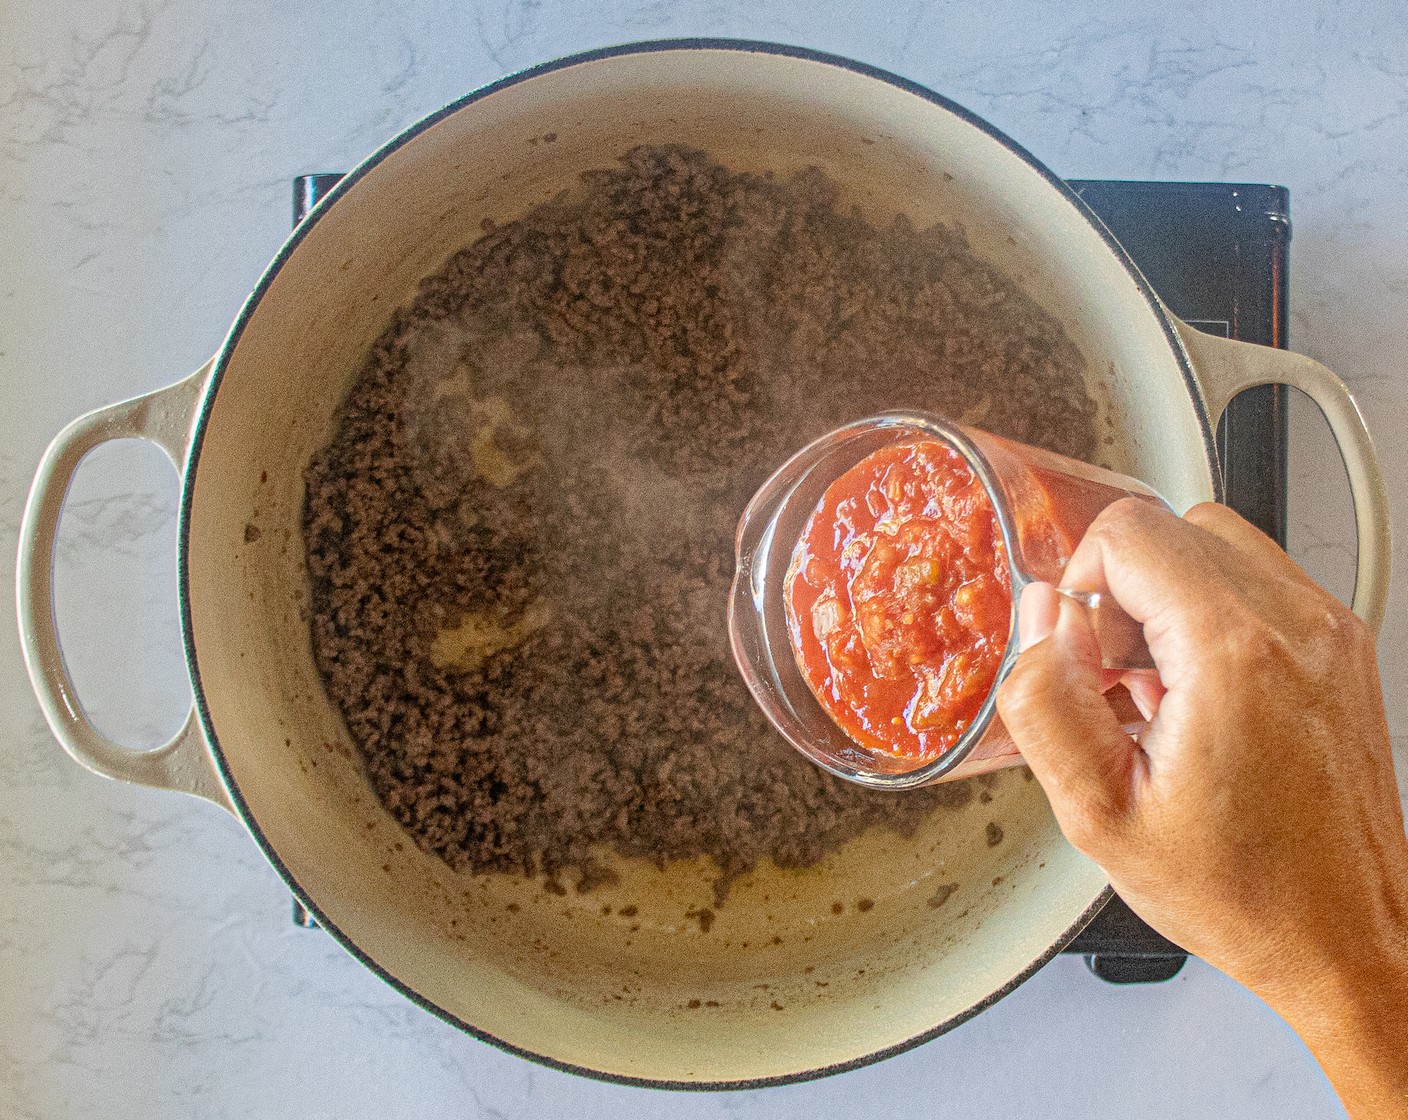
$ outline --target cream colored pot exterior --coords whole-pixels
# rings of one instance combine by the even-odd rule
[[[107,775],[197,794],[235,810],[300,897],[343,944],[416,999],[483,1037],[553,1063],[606,1077],[687,1085],[752,1083],[817,1075],[892,1052],[968,1018],[1049,959],[1104,899],[1104,875],[1063,841],[1038,786],[1014,773],[999,779],[991,804],[975,803],[908,840],[866,835],[814,870],[763,869],[739,882],[707,934],[686,913],[711,903],[706,868],[621,864],[621,885],[586,896],[555,896],[512,876],[459,877],[415,847],[369,793],[341,719],[325,697],[310,651],[301,520],[304,464],[329,437],[334,412],[391,311],[489,218],[504,223],[640,142],[681,142],[706,148],[732,167],[783,172],[818,163],[855,203],[876,214],[961,224],[977,252],[1009,273],[1062,323],[1085,356],[1112,443],[1106,465],[1145,479],[1180,509],[1218,496],[1210,421],[1239,386],[1282,379],[1308,389],[1331,415],[1356,484],[1361,560],[1357,608],[1375,622],[1382,614],[1388,542],[1381,487],[1363,422],[1335,376],[1305,359],[1179,332],[1100,225],[1041,167],[976,119],[905,82],[837,60],[757,44],[651,45],[571,59],[493,86],[410,131],[350,174],[278,256],[212,364],[173,387],[80,419],[56,439],[38,473],[22,531],[18,606],[29,671],[56,736],[80,762]],[[184,630],[199,715],[163,750],[139,756],[107,741],[87,722],[62,663],[52,619],[51,549],[64,492],[81,455],[104,439],[132,435],[155,439],[184,473],[180,562]],[[986,822],[1001,823],[1004,842],[988,847]],[[959,885],[942,906],[930,904],[948,883]]]

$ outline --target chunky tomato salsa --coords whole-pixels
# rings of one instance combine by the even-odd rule
[[[878,450],[837,479],[825,493],[794,550],[785,587],[789,631],[799,667],[822,707],[853,740],[871,749],[918,762],[931,760],[955,744],[973,721],[995,679],[1008,641],[1012,600],[1009,567],[988,494],[959,453],[938,439],[917,439]]]

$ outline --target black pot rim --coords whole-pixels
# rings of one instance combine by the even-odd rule
[[[221,748],[202,685],[191,620],[188,569],[190,514],[196,471],[212,405],[232,355],[250,319],[281,269],[317,220],[377,164],[444,118],[498,91],[555,71],[620,56],[675,51],[733,51],[789,57],[841,68],[904,90],[954,115],[996,140],[1036,171],[1088,221],[1130,275],[1161,326],[1178,364],[1200,423],[1209,464],[1218,463],[1211,426],[1200,389],[1168,313],[1126,251],[1076,194],[1030,152],[980,117],[947,98],[915,82],[871,65],[815,49],[763,41],[708,37],[653,40],[594,49],[558,58],[517,72],[475,90],[406,128],[347,174],[283,245],[246,301],[220,349],[198,415],[182,481],[178,543],[178,592],[183,644],[200,722],[222,781],[243,824],[297,899],[344,949],[408,1000],[475,1038],[507,1052],[557,1070],[615,1084],[668,1090],[717,1091],[753,1089],[795,1084],[858,1069],[915,1048],[964,1023],[1009,994],[1054,958],[1103,907],[1114,892],[1107,886],[1056,941],[1009,982],[968,1009],[902,1042],[841,1062],[782,1075],[736,1080],[692,1081],[636,1077],[587,1068],[514,1045],[451,1014],[401,981],[334,924],[292,874],[263,832],[238,787]],[[1221,499],[1221,478],[1213,471],[1214,492]]]

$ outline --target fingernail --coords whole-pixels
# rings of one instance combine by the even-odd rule
[[[1040,581],[1026,585],[1021,594],[1019,605],[1018,633],[1021,650],[1026,650],[1046,639],[1054,630],[1060,614],[1060,596],[1052,585]]]

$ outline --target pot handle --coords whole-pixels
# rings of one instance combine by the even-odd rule
[[[174,790],[196,795],[235,812],[205,742],[194,705],[178,734],[161,747],[147,752],[125,747],[104,735],[90,720],[79,699],[62,652],[53,597],[54,556],[60,515],[75,471],[88,452],[106,441],[137,437],[159,445],[181,473],[186,464],[195,417],[214,359],[190,376],[170,386],[89,413],[73,421],[55,437],[39,463],[25,508],[20,528],[16,583],[18,619],[25,665],[47,723],[62,746],[78,763],[101,775],[154,788]]]
[[[1217,337],[1175,320],[1214,423],[1237,392],[1264,384],[1285,384],[1304,392],[1320,408],[1330,426],[1348,474],[1355,513],[1357,536],[1357,568],[1351,609],[1377,634],[1384,618],[1389,585],[1391,546],[1388,498],[1378,459],[1361,411],[1344,382],[1327,367],[1306,356],[1280,349]]]

